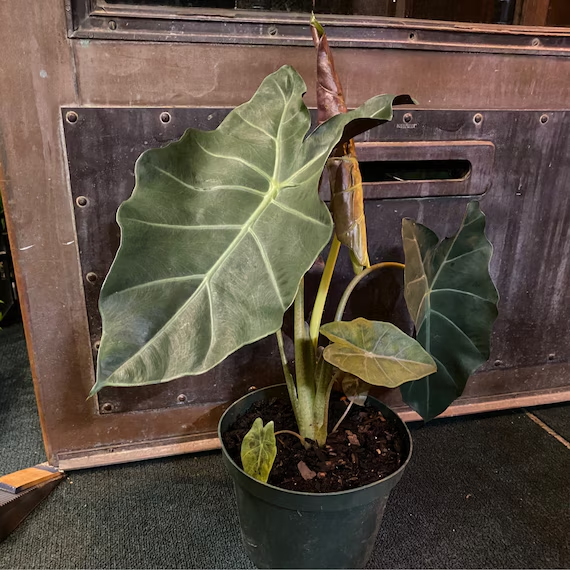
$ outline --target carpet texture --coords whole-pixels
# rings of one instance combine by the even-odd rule
[[[528,410],[531,412],[545,423],[556,432],[568,441],[570,441],[570,405],[566,404],[559,404],[532,408]]]
[[[570,564],[570,524],[569,497],[570,451],[528,418],[521,410],[482,416],[434,421],[427,425],[413,425],[414,455],[410,465],[391,497],[369,568],[568,568]],[[60,485],[0,547],[0,568],[252,568],[241,546],[237,515],[231,482],[224,471],[219,452],[198,454],[70,473]],[[14,326],[0,333],[0,472],[7,473],[45,460],[21,327]],[[570,406],[559,406],[561,417],[569,412]]]

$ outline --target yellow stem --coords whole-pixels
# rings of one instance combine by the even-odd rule
[[[404,269],[404,264],[397,262],[383,262],[376,264],[369,267],[354,277],[345,290],[338,306],[335,316],[335,321],[341,321],[350,295],[361,280],[370,273],[376,270],[390,267],[394,267]]]
[[[315,351],[318,343],[319,332],[327,296],[341,244],[334,234],[329,253],[325,266],[313,308],[309,329],[310,333],[310,337]]]

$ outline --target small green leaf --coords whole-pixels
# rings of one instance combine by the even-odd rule
[[[241,458],[244,471],[249,475],[258,480],[265,483],[268,479],[271,470],[277,453],[274,431],[274,422],[270,421],[264,426],[261,418],[257,418],[254,422],[252,427],[243,439],[241,449]]]
[[[326,324],[321,327],[321,333],[334,343],[325,348],[324,358],[339,369],[354,375],[370,384],[388,387],[396,387],[405,382],[421,378],[436,371],[436,366],[430,355],[414,340],[391,323],[372,321],[359,317],[351,322],[335,322]]]
[[[366,402],[370,389],[370,385],[364,382],[357,377],[351,374],[345,374],[342,380],[342,385],[343,391],[348,400],[359,406],[364,406]]]

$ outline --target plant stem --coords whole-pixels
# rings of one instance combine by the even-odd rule
[[[335,321],[341,321],[349,298],[354,289],[363,278],[372,272],[379,269],[393,267],[404,269],[404,264],[397,262],[380,262],[382,263],[375,264],[369,267],[354,277],[345,290],[339,303],[335,316]]]
[[[285,352],[282,331],[279,329],[276,333],[277,340],[286,383],[292,407],[296,416],[298,412],[298,401],[297,392],[294,379],[290,371]]]
[[[345,411],[339,420],[336,424],[331,432],[331,433],[335,433],[339,427],[342,422],[348,414],[353,404],[353,400],[352,402],[351,400]]]
[[[303,437],[295,432],[294,432],[290,430],[281,430],[279,431],[274,433],[275,437],[281,434],[287,434],[292,435],[298,438],[305,447],[307,446],[307,443]]]
[[[334,234],[329,253],[321,279],[313,308],[309,330],[314,349],[316,350],[318,342],[319,332],[327,296],[341,244]]]

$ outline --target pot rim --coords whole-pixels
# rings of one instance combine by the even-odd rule
[[[267,390],[279,387],[286,387],[285,383],[278,384],[267,386],[246,394],[231,404],[223,413],[218,423],[218,437],[220,441],[222,450],[227,459],[243,476],[247,477],[250,481],[263,487],[295,496],[304,497],[332,497],[343,496],[364,491],[380,484],[385,483],[391,479],[399,477],[407,466],[412,456],[413,446],[413,440],[406,423],[388,406],[376,398],[369,395],[367,399],[375,400],[394,413],[403,426],[409,442],[409,449],[407,457],[397,470],[386,477],[369,484],[351,489],[340,491],[321,493],[316,493],[297,491],[282,488],[266,483],[261,482],[245,472],[232,458],[227,451],[223,441],[221,428],[223,421],[226,416],[234,406],[256,393]]]

